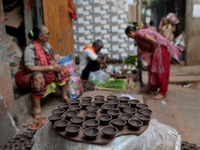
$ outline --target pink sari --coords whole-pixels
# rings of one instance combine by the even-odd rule
[[[161,50],[161,46],[165,46],[167,49],[168,53],[178,61],[179,61],[179,55],[181,54],[180,47],[176,47],[174,46],[166,39],[161,35],[160,34],[149,29],[141,29],[136,31],[136,39],[138,43],[141,53],[143,57],[147,62],[150,67],[149,68],[150,70],[148,71],[154,74],[154,75],[152,75],[150,79],[150,83],[153,85],[156,85],[157,83],[156,76],[153,76],[156,74],[160,74],[165,72],[163,65],[162,58]],[[144,39],[146,35],[148,35],[153,38],[157,41],[157,46],[156,48],[153,56],[151,56],[151,45],[144,40]]]

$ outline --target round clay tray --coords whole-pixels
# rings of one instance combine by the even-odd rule
[[[71,106],[72,105],[79,105],[80,104],[80,100],[76,99],[78,100],[72,100],[69,102]]]
[[[141,109],[140,108],[139,113],[143,115],[150,116],[152,115],[152,111],[149,109]]]
[[[102,95],[97,95],[93,98],[96,100],[100,99],[98,100],[104,100],[105,97]]]
[[[96,138],[99,134],[99,130],[95,127],[88,127],[90,128],[85,128],[83,131],[83,133],[86,137],[88,140],[95,140]]]
[[[102,99],[98,99],[94,101],[94,104],[98,106],[99,107],[101,107],[105,102],[106,101]]]
[[[82,104],[79,105],[81,105],[84,110],[87,106],[92,105],[93,104],[89,101],[84,101],[80,103]]]
[[[103,104],[101,107],[101,108],[104,112],[108,112],[106,111],[110,110],[114,108],[114,106],[110,104]]]
[[[84,100],[91,101],[92,99],[92,97],[91,96],[87,96],[80,99],[83,101],[86,101]]]
[[[48,117],[49,121],[52,122],[53,125],[57,120],[61,120],[62,118],[62,116],[58,114],[54,115],[52,115]]]
[[[119,103],[119,100],[115,99],[111,99],[113,100],[109,100],[108,103],[109,104],[111,104],[112,105],[116,108]]]
[[[33,146],[33,144],[29,143],[31,144],[25,144],[26,149],[30,150]]]
[[[143,125],[147,125],[151,119],[151,117],[150,116],[142,115],[138,115],[137,118],[143,122]]]
[[[85,118],[81,117],[74,117],[69,120],[74,124],[77,124],[81,126],[84,121],[85,121]]]
[[[60,114],[61,115],[66,111],[63,109],[55,109],[50,112],[55,115],[56,114]]]
[[[107,114],[103,114],[105,115],[99,115],[98,118],[100,122],[100,124],[105,125],[110,124],[108,123],[112,120],[112,116]]]
[[[108,100],[117,99],[117,96],[115,95],[109,95],[109,97],[108,95],[106,99]]]
[[[135,119],[129,119],[128,122],[131,128],[131,129],[135,130],[139,130],[139,129],[143,124],[143,122],[139,120]]]
[[[69,108],[70,110],[79,111],[82,107],[83,106],[77,105],[71,105]]]
[[[117,130],[122,130],[124,126],[125,126],[127,122],[125,120],[119,119],[113,119],[111,122],[111,124],[117,128],[119,129]]]
[[[63,103],[59,105],[58,106],[59,109],[64,109],[66,112],[69,107],[69,104],[65,103]]]
[[[87,127],[97,127],[99,124],[100,123],[99,120],[91,119],[86,121],[85,120],[84,125]]]
[[[77,136],[80,130],[81,130],[81,126],[77,125],[68,125],[70,126],[66,127],[65,132],[66,132],[68,136],[73,136],[71,137]]]
[[[128,103],[131,104],[131,107],[136,107],[136,106],[139,102],[139,100],[129,100]]]
[[[144,108],[148,109],[148,105],[146,104],[139,103],[135,106],[139,109],[146,109]]]
[[[124,113],[120,115],[119,118],[123,120],[128,121],[128,120],[133,118],[134,116],[132,114],[128,113]]]
[[[102,132],[105,136],[106,137],[110,139],[114,138],[114,137],[118,131],[119,130],[115,127],[109,126],[105,127],[102,129]]]
[[[113,119],[117,118],[119,116],[120,112],[119,110],[110,110],[106,112],[108,113],[107,114],[111,115]]]
[[[137,111],[137,109],[132,107],[128,107],[124,109],[123,108],[123,112],[133,114],[134,115]]]
[[[118,107],[122,112],[123,110],[124,109],[131,106],[129,105],[131,104],[125,103],[120,103],[118,106]]]
[[[65,112],[65,115],[67,118],[69,120],[74,117],[78,115],[78,112],[73,110],[68,110],[70,111]]]
[[[54,123],[54,124],[57,130],[60,131],[64,131],[67,126],[69,125],[69,121],[65,120],[59,120]]]
[[[97,112],[95,111],[88,111],[84,113],[86,114],[84,115],[88,118],[86,119],[95,119],[97,115]]]
[[[100,108],[98,106],[94,105],[90,105],[86,107],[86,110],[91,111],[96,111]]]

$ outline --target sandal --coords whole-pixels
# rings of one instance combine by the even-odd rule
[[[166,96],[164,95],[158,94],[153,98],[156,100],[160,100],[164,98]]]
[[[42,125],[46,124],[48,121],[46,118],[47,117],[42,116],[40,117],[36,117],[34,120],[34,122],[39,123]]]
[[[42,113],[41,112],[37,113],[31,112],[31,113],[35,119],[37,116],[42,116]]]
[[[31,122],[29,126],[27,126],[27,129],[32,130],[36,130],[40,129],[43,125],[42,125],[39,123],[33,122],[32,124]]]

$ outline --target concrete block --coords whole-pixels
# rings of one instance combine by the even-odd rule
[[[128,25],[126,24],[122,24],[121,23],[120,28],[126,29]]]
[[[79,42],[85,42],[85,38],[84,37],[80,37],[78,38]]]
[[[92,25],[91,25],[89,25],[85,28],[89,30],[94,28],[93,27]]]
[[[84,27],[80,27],[79,29],[78,27],[78,32],[81,33],[83,33],[85,31]]]
[[[84,10],[83,15],[85,15],[85,16],[90,14],[90,12],[89,11],[85,11]]]
[[[85,1],[81,3],[85,6],[88,6],[89,4],[89,2],[87,1]]]
[[[121,49],[118,50],[119,53],[123,53],[125,50],[121,48]]]
[[[112,32],[117,32],[118,30],[118,26],[112,26]]]
[[[75,35],[74,34],[73,39],[76,39],[78,37]]]
[[[89,3],[94,3],[94,0],[89,0]]]
[[[94,23],[94,22],[93,18],[91,21],[90,19],[90,23]]]
[[[103,24],[101,25],[106,24],[107,24],[107,21],[105,20],[101,20],[100,24]]]
[[[84,33],[86,35],[90,34],[91,33],[90,30],[85,30]]]
[[[84,12],[83,8],[78,8],[77,11],[78,14],[82,14]]]
[[[105,0],[101,0],[100,3],[101,5],[105,5],[106,3],[106,1]]]
[[[108,14],[107,15],[103,15],[104,20],[105,19],[109,19],[110,17]]]
[[[74,49],[78,48],[77,47],[76,43],[74,46]]]
[[[123,43],[124,41],[124,39],[119,39],[118,41],[119,43]]]
[[[112,6],[111,9],[112,11],[116,11],[117,7],[116,9],[116,6]]]
[[[120,19],[118,19],[118,24],[120,24],[124,23],[124,20]]]
[[[110,44],[107,43],[105,44],[104,45],[105,48],[110,48]]]
[[[87,35],[87,37],[86,35],[87,39],[93,39],[95,37],[92,35]]]
[[[91,44],[90,40],[85,40],[84,44],[88,45]]]
[[[121,13],[120,18],[124,18],[122,19],[127,18],[128,18],[127,14],[122,14]]]
[[[89,25],[90,23],[90,21],[84,21],[83,25],[84,24],[85,25]]]
[[[108,12],[105,10],[101,10],[100,13],[102,15],[106,14]]]
[[[89,20],[93,19],[93,17],[91,16],[86,16],[86,19]]]
[[[96,36],[94,40],[100,39],[101,41],[102,37],[100,36]]]
[[[84,18],[78,18],[78,22],[79,24],[83,24],[84,22]]]
[[[129,44],[129,48],[132,52],[134,49],[134,44],[130,45]]]
[[[126,18],[125,17],[124,22],[128,22],[128,18]]]
[[[112,48],[114,51],[118,50],[119,48],[119,46],[117,45],[113,45]]]
[[[120,37],[125,40],[127,37],[127,35],[125,34],[121,34]]]
[[[94,13],[94,10],[89,10],[90,13]]]
[[[121,44],[122,49],[123,48],[126,48],[128,46],[127,43],[125,43]]]
[[[99,17],[95,17],[94,19],[95,23],[100,23],[101,22],[101,18]]]
[[[119,37],[118,39],[118,36],[112,36],[112,41],[118,41]]]
[[[118,29],[117,33],[124,34],[125,34],[125,29]]]
[[[73,26],[73,30],[76,30],[76,26]]]
[[[90,5],[88,6],[86,6],[85,9],[87,10],[91,10],[92,8],[92,6]]]
[[[117,59],[119,59],[119,55],[118,54],[114,54],[112,57],[112,58]]]
[[[115,16],[111,18],[112,22],[118,22],[118,18],[119,17]]]
[[[95,32],[101,32],[101,27],[95,27]]]
[[[100,13],[101,9],[100,11],[100,7],[94,7],[94,13]]]
[[[101,34],[106,34],[107,32],[107,30],[101,30]]]
[[[107,40],[103,39],[101,39],[104,44],[108,43],[107,42]]]
[[[86,46],[79,46],[79,51],[82,52],[83,52],[83,48]]]
[[[100,3],[102,1],[100,0],[94,0],[94,3]]]
[[[122,55],[121,56],[124,58],[125,58],[129,55],[125,52],[120,54]]]
[[[102,28],[106,29],[110,29],[110,25],[107,24],[102,26],[104,27]]]
[[[101,8],[105,9],[109,9],[109,5],[103,5],[103,7]]]
[[[106,34],[102,36],[106,39],[109,38],[110,38],[110,34]]]

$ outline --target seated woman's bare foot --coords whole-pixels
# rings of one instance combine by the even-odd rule
[[[60,102],[65,103],[69,103],[70,101],[70,99],[66,96],[62,96]]]
[[[36,118],[37,118],[42,116],[41,109],[39,109],[33,108],[32,112],[31,113],[35,119]]]
[[[142,92],[149,94],[153,94],[152,95],[156,92],[153,91],[150,91],[146,88],[142,88]]]
[[[166,96],[164,95],[158,94],[153,98],[156,100],[160,100],[164,98]]]

